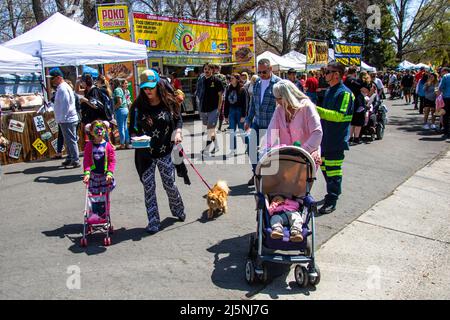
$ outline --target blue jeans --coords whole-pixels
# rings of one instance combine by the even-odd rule
[[[118,129],[120,137],[120,144],[130,143],[129,142],[129,135],[127,123],[128,114],[129,112],[127,108],[120,108],[115,111],[116,120],[117,120]]]
[[[67,148],[67,160],[69,160],[73,162],[75,162],[79,161],[79,153],[77,139],[78,141],[77,130],[78,121],[74,121],[76,122],[68,123],[59,123],[64,140],[65,143]]]
[[[240,108],[230,108],[229,115],[229,119],[230,139],[230,150],[236,150],[237,146],[236,131],[237,127],[241,130],[243,131],[243,124],[240,120],[243,115],[241,115],[241,111]]]
[[[264,136],[266,128],[260,128],[254,121],[251,126],[251,134],[249,138],[249,149],[248,147],[249,156],[252,166],[253,173],[255,173],[256,167],[259,160],[259,155],[258,148],[260,140],[261,137]]]

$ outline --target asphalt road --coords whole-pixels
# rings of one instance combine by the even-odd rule
[[[184,185],[182,179],[176,180],[186,207],[187,220],[180,223],[170,215],[167,198],[158,177],[157,185],[158,199],[163,230],[150,237],[143,231],[147,223],[142,187],[134,167],[134,150],[117,151],[118,163],[116,173],[117,186],[112,195],[112,219],[116,231],[112,237],[112,246],[104,248],[100,234],[90,237],[88,249],[79,247],[85,195],[81,179],[81,169],[62,169],[59,160],[17,164],[2,167],[0,186],[0,299],[248,299],[265,288],[261,286],[251,287],[244,280],[244,268],[249,234],[256,229],[254,189],[246,187],[251,171],[244,154],[224,164],[219,156],[201,163],[198,156],[201,138],[198,121],[186,120],[184,147],[189,154],[194,154],[196,167],[211,185],[218,179],[225,179],[230,186],[229,213],[210,221],[205,220],[206,202],[204,198],[207,188],[189,167],[191,186]],[[343,194],[334,213],[317,217],[316,234],[319,246],[357,218],[374,204],[390,195],[394,189],[435,157],[449,148],[449,143],[421,129],[421,118],[411,105],[407,106],[400,101],[387,102],[389,109],[389,124],[383,140],[352,147],[346,154],[344,166]],[[311,194],[319,201],[323,198],[326,188],[320,172]],[[270,271],[272,277],[280,278],[287,275],[287,269],[273,266]]]

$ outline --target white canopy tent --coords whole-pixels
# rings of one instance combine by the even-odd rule
[[[369,72],[375,72],[377,71],[376,68],[369,65],[362,61],[361,62],[361,70],[363,70]]]
[[[293,50],[288,53],[282,56],[282,58],[293,61],[295,63],[303,66],[302,70],[305,70],[306,68],[306,56],[303,54],[294,50]]]
[[[13,50],[3,46],[0,46],[0,74],[10,74],[8,73],[25,74],[35,72],[40,72],[42,71],[40,59],[24,53]]]
[[[20,51],[41,59],[44,67],[91,65],[118,62],[143,60],[147,60],[147,50],[145,45],[138,44],[111,36],[82,25],[66,17],[59,13],[55,13],[45,21],[29,31],[3,44],[6,47]]]
[[[282,57],[272,53],[268,51],[266,51],[260,55],[257,56],[257,62],[262,59],[264,58],[269,60],[276,71],[277,70],[282,71],[286,71],[290,69],[290,68],[294,68],[296,70],[304,70],[304,65],[301,64],[296,62],[289,59],[286,59]]]
[[[417,67],[416,66],[416,65],[406,60],[402,61],[398,66],[398,69],[401,70],[411,70]]]
[[[415,65],[414,69],[419,69],[423,67],[424,68],[426,69],[424,70],[429,70],[427,71],[431,70],[431,67],[430,66],[423,63],[419,63]]]

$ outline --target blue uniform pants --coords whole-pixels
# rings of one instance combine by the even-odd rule
[[[343,149],[342,151],[330,152],[329,153],[325,152],[322,153],[322,159],[321,170],[324,176],[326,182],[327,188],[327,194],[325,197],[325,204],[336,205],[338,198],[341,193],[342,175],[342,165],[345,157]]]

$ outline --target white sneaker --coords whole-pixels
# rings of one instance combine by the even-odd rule
[[[435,124],[431,124],[430,128],[433,130],[436,130],[437,126]]]
[[[425,130],[429,130],[430,128],[429,124],[427,123],[423,125],[423,129]]]

